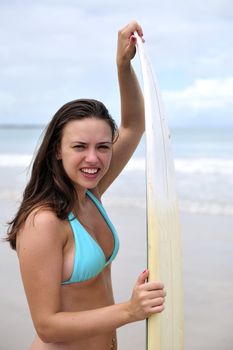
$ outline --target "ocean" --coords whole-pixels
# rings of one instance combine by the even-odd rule
[[[176,173],[177,190],[178,194],[180,209],[185,212],[194,213],[233,215],[233,129],[171,129],[172,140],[172,144]],[[30,173],[30,165],[35,151],[39,144],[42,131],[42,127],[2,127],[0,130],[0,199],[14,200],[19,201],[21,197],[22,191]],[[144,143],[144,138],[130,161],[120,176],[114,183],[106,196],[106,201],[112,205],[129,206],[127,205],[140,206],[145,206],[145,185],[144,174],[145,170]]]

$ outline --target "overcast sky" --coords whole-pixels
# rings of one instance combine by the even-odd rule
[[[179,1],[175,0],[151,0],[137,1],[116,0],[80,1],[40,0],[22,1],[0,0],[0,123],[47,123],[59,107],[70,100],[82,97],[101,99],[107,106],[114,117],[119,121],[119,98],[115,63],[117,31],[132,19],[136,19],[143,27],[147,49],[160,85],[167,113],[171,126],[233,126],[233,5],[232,0]],[[135,70],[140,73],[138,60],[134,59]]]

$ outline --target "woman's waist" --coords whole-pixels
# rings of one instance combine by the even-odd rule
[[[82,338],[78,339],[75,341],[63,343],[46,343],[42,342],[38,336],[35,339],[31,347],[30,346],[30,350],[116,350],[117,348],[117,344],[116,331],[112,331],[114,332],[104,333],[94,337]]]
[[[73,283],[68,285],[61,285],[61,299],[62,311],[72,311],[70,312],[78,311],[82,311],[94,309],[103,307],[108,306],[114,304],[114,300],[111,279],[107,277],[105,271],[104,276],[100,276],[96,277],[94,281],[89,281]]]

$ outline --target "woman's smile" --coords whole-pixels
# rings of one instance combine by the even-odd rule
[[[82,172],[86,174],[93,175],[97,173],[99,169],[100,168],[85,168],[81,169]]]
[[[81,169],[80,169],[84,177],[88,179],[96,179],[96,177],[97,177],[100,170],[100,168],[83,168]]]

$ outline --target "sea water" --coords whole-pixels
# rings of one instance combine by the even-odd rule
[[[172,143],[176,174],[177,189],[180,207],[182,211],[190,212],[216,214],[233,215],[233,129],[208,129],[171,129]],[[30,175],[30,165],[36,150],[40,143],[43,127],[34,128],[30,127],[16,127],[6,128],[0,128],[0,200],[12,200],[19,201],[21,197],[23,189]],[[106,202],[112,205],[121,206],[145,206],[145,141],[143,138],[141,143],[122,173],[112,186],[109,192],[106,196]]]

